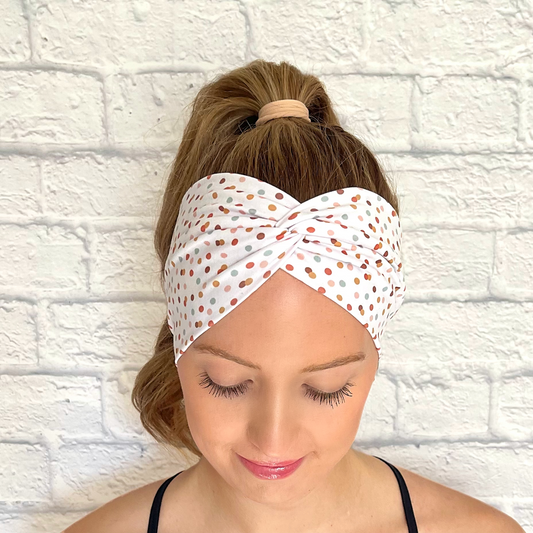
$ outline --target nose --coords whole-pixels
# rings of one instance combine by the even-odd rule
[[[281,393],[276,393],[262,396],[250,410],[248,422],[248,436],[261,451],[264,455],[274,461],[282,461],[292,459],[297,459],[301,456],[296,457],[290,452],[296,448],[301,430],[302,414],[298,412],[297,403]]]

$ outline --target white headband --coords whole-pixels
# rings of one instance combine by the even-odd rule
[[[349,312],[368,330],[380,355],[382,334],[387,323],[399,310],[406,292],[400,253],[402,234],[399,218],[393,206],[377,194],[361,187],[350,187],[321,194],[302,203],[276,187],[253,177],[234,173],[216,173],[202,178],[190,187],[181,203],[164,271],[164,284],[168,309],[167,322],[173,334],[175,364],[193,341],[251,295],[279,269],[284,270],[332,300]]]

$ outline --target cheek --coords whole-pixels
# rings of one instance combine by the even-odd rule
[[[319,418],[315,417],[313,433],[318,436],[323,448],[332,448],[345,449],[351,446],[354,441],[357,434],[367,398],[373,382],[373,376],[369,377],[362,376],[351,381],[356,385],[351,387],[352,397],[347,397],[344,404],[340,405],[331,411],[331,409],[324,411],[324,415]]]
[[[208,398],[202,388],[203,393],[195,394],[194,401],[187,400],[187,419],[191,434],[200,451],[207,457],[214,455],[242,440],[242,436],[246,433],[245,417],[236,416],[234,406],[236,401],[222,398],[215,398],[209,394]]]

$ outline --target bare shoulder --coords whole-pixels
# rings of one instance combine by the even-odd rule
[[[477,499],[417,474],[404,468],[397,466],[405,480],[410,493],[413,509],[417,522],[419,533],[447,533],[451,531],[455,533],[525,533],[524,529],[510,516],[495,508]]]
[[[60,533],[99,533],[103,531],[111,531],[115,533],[146,533],[148,525],[150,511],[153,500],[158,489],[167,478],[153,482],[128,492],[108,502],[85,516]]]

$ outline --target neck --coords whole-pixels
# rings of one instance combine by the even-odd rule
[[[335,528],[344,523],[351,522],[350,514],[355,516],[363,493],[362,489],[367,469],[363,454],[352,449],[328,472],[322,472],[315,456],[311,455],[307,458],[310,464],[303,466],[290,476],[282,480],[259,480],[236,461],[221,476],[203,456],[195,466],[196,485],[206,504],[207,512],[205,516],[206,524],[216,525],[218,531],[231,531],[235,533],[270,533],[274,531],[305,531],[309,533],[330,528],[335,523]]]

